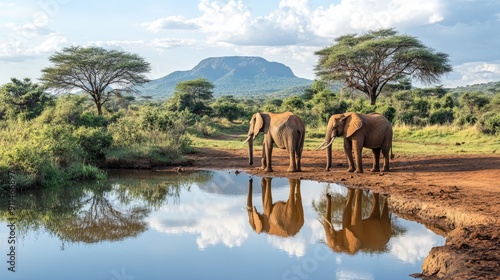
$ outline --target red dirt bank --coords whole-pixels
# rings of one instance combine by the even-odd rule
[[[193,161],[192,169],[234,169],[256,175],[271,175],[275,177],[289,177],[336,183],[351,187],[367,188],[373,191],[388,195],[392,210],[399,215],[425,224],[429,228],[447,238],[446,246],[433,248],[424,262],[421,275],[415,275],[427,279],[500,279],[500,155],[494,155],[411,157],[397,157],[391,163],[391,173],[370,173],[371,158],[364,159],[365,174],[347,173],[346,161],[342,152],[334,151],[334,169],[328,172],[324,170],[326,159],[324,152],[307,150],[303,152],[302,172],[294,173],[286,172],[289,158],[284,150],[273,149],[273,174],[265,173],[256,166],[249,166],[246,149],[237,150],[204,148],[198,153],[189,156]],[[260,151],[255,151],[255,162],[259,162]]]

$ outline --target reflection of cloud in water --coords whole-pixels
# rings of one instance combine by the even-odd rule
[[[369,280],[374,279],[373,275],[367,273],[363,273],[354,271],[344,270],[337,270],[336,273],[336,279],[343,280],[355,280],[353,279],[360,280]]]
[[[242,210],[240,205],[234,206],[220,201],[216,204],[205,204],[203,210],[193,205],[185,205],[181,207],[165,206],[158,212],[151,216],[148,220],[150,227],[160,232],[168,234],[197,234],[196,241],[199,249],[202,250],[211,245],[216,245],[220,243],[228,247],[236,247],[241,245],[248,237],[246,216],[242,215],[234,215],[235,209]],[[188,214],[182,212],[189,208]],[[162,217],[178,217],[176,218],[164,218]]]
[[[390,253],[396,257],[400,260],[404,262],[413,264],[417,262],[421,261],[428,255],[431,248],[437,246],[441,245],[437,239],[440,238],[429,234],[420,234],[417,232],[401,237],[395,237],[391,239],[390,249]]]
[[[285,238],[274,236],[269,235],[268,238],[269,243],[271,243],[274,247],[284,251],[290,254],[288,255],[301,257],[305,255],[306,247],[305,240],[301,237]]]

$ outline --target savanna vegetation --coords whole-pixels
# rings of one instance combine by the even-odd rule
[[[151,166],[183,165],[185,154],[195,152],[197,147],[242,148],[241,142],[245,137],[249,117],[256,112],[277,112],[292,111],[303,119],[307,128],[306,149],[316,147],[322,140],[328,118],[333,114],[353,111],[361,113],[378,112],[386,116],[395,126],[395,149],[402,153],[446,153],[463,152],[463,141],[476,143],[473,150],[464,151],[474,153],[491,153],[500,147],[500,85],[487,90],[457,91],[440,87],[414,88],[409,77],[404,78],[401,72],[395,75],[396,79],[379,87],[375,99],[355,87],[345,87],[335,91],[339,84],[332,85],[329,79],[315,80],[311,87],[282,98],[240,98],[234,95],[213,99],[213,84],[203,78],[179,83],[170,99],[162,101],[140,99],[131,94],[131,87],[145,80],[143,74],[150,66],[136,55],[99,49],[69,48],[51,57],[56,66],[45,68],[41,84],[33,83],[30,79],[14,80],[0,87],[0,175],[3,188],[8,185],[8,170],[15,171],[17,188],[58,186],[72,180],[101,179],[106,175],[99,167],[105,167],[114,162],[118,166],[137,167],[136,162],[147,162]],[[451,150],[430,149],[428,143],[450,143]],[[124,70],[134,73],[122,79],[106,79],[110,75],[119,76]],[[53,89],[76,89],[80,92],[54,94]],[[446,71],[445,66],[427,78],[433,80],[439,71]],[[109,89],[120,84],[121,90]],[[446,60],[446,56],[435,54],[438,58]],[[100,58],[92,60],[93,54]],[[86,59],[77,59],[82,54]],[[99,64],[102,60],[110,63]],[[88,62],[93,67],[85,67]]]

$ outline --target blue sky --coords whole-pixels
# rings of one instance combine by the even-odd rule
[[[362,33],[370,30],[394,27],[398,32],[417,37],[426,45],[438,51],[449,54],[454,71],[442,78],[442,84],[451,87],[500,80],[500,0],[421,0],[417,1],[399,0],[256,0],[144,0],[138,1],[98,0],[24,0],[10,1],[0,0],[0,85],[9,82],[11,77],[21,78],[28,77],[36,81],[41,75],[41,69],[50,65],[48,57],[63,48],[73,45],[102,47],[123,50],[141,55],[151,64],[150,79],[157,79],[174,71],[191,69],[201,60],[208,57],[240,55],[245,56],[261,56],[268,60],[287,64],[298,77],[315,79],[314,68],[318,58],[313,52],[331,45],[336,37],[349,33]]]

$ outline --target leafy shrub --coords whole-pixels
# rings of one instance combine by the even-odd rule
[[[429,118],[431,124],[450,124],[454,121],[453,110],[449,108],[440,108],[432,111]]]
[[[74,133],[76,139],[78,144],[83,150],[84,158],[93,162],[104,159],[105,155],[104,153],[104,149],[112,145],[112,138],[111,134],[107,132],[103,129],[98,127],[79,127]]]
[[[480,131],[484,133],[496,135],[494,134],[500,134],[500,113],[496,112],[489,112],[482,115],[478,122],[478,126]]]

